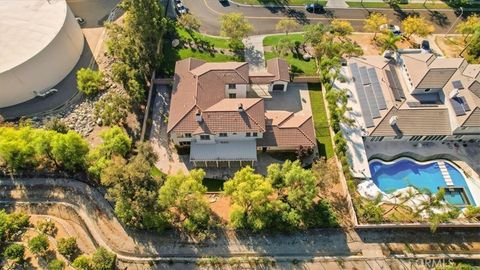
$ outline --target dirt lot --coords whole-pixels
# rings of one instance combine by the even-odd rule
[[[373,34],[365,33],[361,33],[363,34],[352,34],[350,37],[353,41],[357,42],[360,47],[362,47],[363,51],[364,51],[364,55],[379,55],[382,53],[381,48],[378,47],[373,40]],[[412,47],[412,44],[405,40],[401,40],[403,41],[397,43],[397,45],[399,49],[403,49]],[[377,38],[379,35],[381,34],[377,34]]]
[[[435,40],[445,57],[459,57],[461,52],[465,45],[463,38],[458,36],[445,38],[444,36],[436,36]]]

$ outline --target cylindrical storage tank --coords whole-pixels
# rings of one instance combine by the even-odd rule
[[[0,108],[15,105],[31,99],[53,87],[65,78],[75,66],[81,56],[84,44],[84,38],[80,27],[65,0],[1,0],[0,7],[0,52]]]

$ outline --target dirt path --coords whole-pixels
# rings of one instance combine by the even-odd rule
[[[36,215],[50,216],[65,220],[76,226],[75,231],[83,229],[92,242],[108,248],[118,254],[119,260],[140,262],[157,261],[174,259],[192,261],[205,256],[216,256],[225,257],[251,255],[272,256],[279,260],[298,258],[309,260],[331,257],[339,257],[343,259],[356,258],[387,258],[384,256],[410,256],[412,252],[428,254],[432,253],[439,254],[449,253],[449,256],[480,257],[480,236],[476,230],[438,231],[435,235],[426,230],[369,230],[345,231],[341,229],[320,229],[286,235],[280,234],[246,234],[227,231],[219,231],[215,240],[199,244],[191,241],[171,231],[160,233],[126,230],[116,219],[109,204],[97,190],[83,183],[74,180],[58,179],[31,179],[27,180],[0,180],[0,204],[9,205]]]

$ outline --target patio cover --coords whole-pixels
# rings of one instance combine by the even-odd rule
[[[252,140],[230,141],[225,141],[213,143],[204,143],[192,142],[190,150],[190,161],[257,161],[256,144],[256,140]]]

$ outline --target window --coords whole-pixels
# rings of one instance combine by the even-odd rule
[[[192,134],[190,133],[185,133],[184,136],[186,138],[191,138],[192,136]]]
[[[233,99],[236,98],[236,93],[229,93],[229,98]]]
[[[258,135],[258,133],[257,132],[253,132],[252,135],[252,137],[257,137]]]
[[[231,89],[236,89],[236,84],[228,84],[228,88]]]
[[[453,138],[458,139],[462,139],[463,137],[463,135],[457,135]]]
[[[203,140],[210,140],[210,135],[200,135],[200,139]]]
[[[184,142],[180,142],[180,144],[179,142],[180,146],[186,146],[190,145],[190,142],[188,141]]]
[[[370,141],[375,142],[379,142],[383,140],[385,138],[382,136],[373,136],[375,137],[371,137]]]
[[[251,137],[251,133],[249,132],[247,132],[246,135],[246,137]]]
[[[227,137],[227,133],[219,133],[219,137]]]
[[[419,141],[424,137],[422,136],[413,136],[408,140],[411,141]]]

